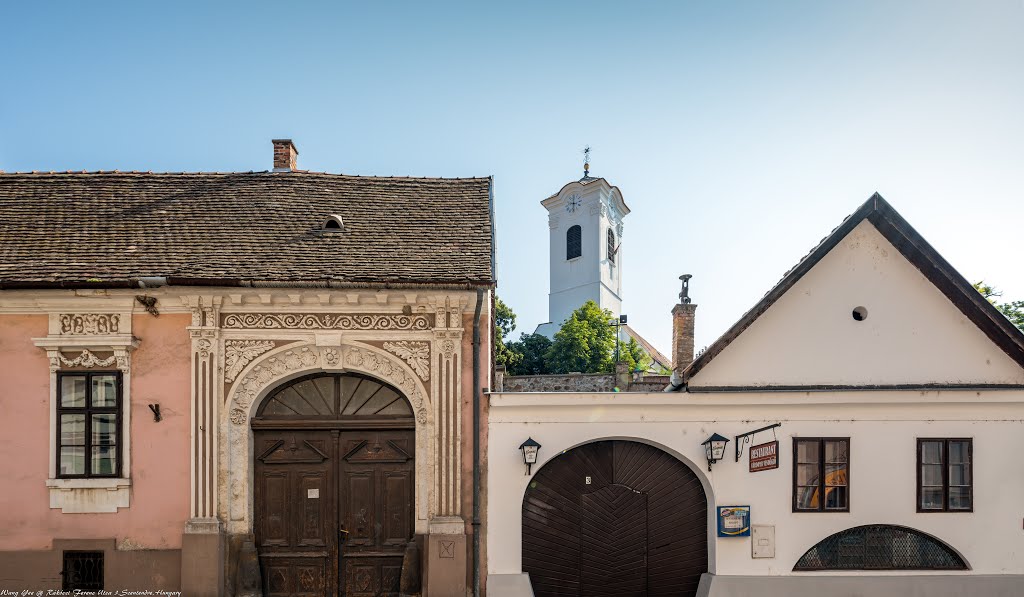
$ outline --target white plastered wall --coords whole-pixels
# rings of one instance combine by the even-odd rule
[[[1024,371],[989,339],[866,220],[861,223],[751,325],[690,380],[690,387],[767,385],[956,384],[1024,384]],[[861,322],[851,316],[855,307],[865,307],[869,316]]]
[[[533,473],[561,451],[600,439],[631,439],[658,446],[697,469],[709,498],[709,571],[719,575],[788,575],[803,552],[834,532],[861,525],[878,523],[908,526],[940,538],[963,556],[972,570],[952,574],[1024,574],[1023,521],[1024,465],[1014,456],[1024,450],[1024,390],[993,391],[929,391],[697,394],[492,394],[490,398],[488,472],[488,574],[516,574],[521,572],[522,499],[529,480],[517,446],[529,436],[543,445]],[[792,437],[810,437],[835,436],[850,437],[850,513],[792,513]],[[974,513],[916,513],[916,439],[920,437],[969,437],[974,439]],[[728,444],[726,459],[707,471],[701,443],[714,431],[729,437],[777,422],[783,425],[775,431],[779,441],[779,469],[749,474],[746,453],[739,462],[734,462],[734,440]],[[752,524],[776,526],[776,558],[752,559],[750,538],[716,538],[713,516],[716,505],[750,505]],[[754,436],[753,445],[773,439],[772,432]],[[873,571],[865,574],[908,574]]]

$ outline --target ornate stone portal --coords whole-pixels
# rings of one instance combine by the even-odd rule
[[[192,511],[187,533],[199,534],[226,530],[229,536],[244,536],[253,533],[253,469],[252,434],[249,422],[264,397],[277,386],[297,377],[321,371],[361,373],[388,382],[403,392],[412,405],[416,420],[415,495],[416,534],[465,534],[461,500],[462,405],[462,313],[471,297],[436,297],[414,314],[389,312],[325,313],[322,307],[315,312],[222,313],[222,296],[182,297],[192,308],[193,407],[192,412]]]

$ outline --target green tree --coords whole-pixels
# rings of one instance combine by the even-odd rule
[[[574,312],[555,335],[553,343],[547,353],[548,366],[553,373],[579,372],[584,373],[609,372],[614,371],[615,326],[611,326],[612,314],[607,310],[603,310],[593,301],[588,301]]]
[[[509,348],[506,344],[506,340],[516,327],[516,314],[501,299],[496,297],[495,302],[495,360],[497,365],[503,365],[510,371],[522,361],[522,355]]]
[[[972,286],[977,290],[1005,316],[1015,326],[1022,331],[1024,331],[1024,300],[1000,303],[996,299],[1002,296],[1002,292],[987,284],[983,281],[979,281]]]
[[[550,373],[546,359],[546,355],[552,344],[551,340],[542,334],[527,334],[523,333],[519,340],[510,344],[509,349],[520,357],[516,364],[508,368],[509,375],[533,375]]]
[[[630,337],[628,343],[620,343],[619,349],[620,353],[620,362],[625,363],[627,367],[627,371],[633,372],[638,370],[645,371],[649,368],[653,361],[634,338]]]

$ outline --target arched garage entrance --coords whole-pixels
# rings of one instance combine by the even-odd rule
[[[354,374],[322,373],[299,378],[269,393],[252,421],[254,444],[254,530],[265,595],[398,595],[404,552],[414,533],[414,418],[410,404],[396,388],[370,377]]]
[[[523,571],[528,573],[537,597],[556,596],[695,595],[701,574],[707,571],[707,500],[701,483],[696,474],[676,458],[656,448],[636,442],[615,440],[595,442],[571,449],[545,464],[529,483],[523,502]]]

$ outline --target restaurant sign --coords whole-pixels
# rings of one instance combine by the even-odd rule
[[[779,443],[778,440],[749,447],[749,472],[756,472],[778,468],[778,447]]]

